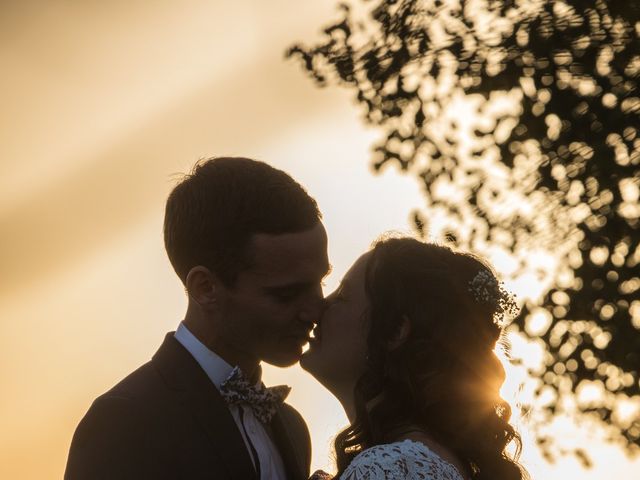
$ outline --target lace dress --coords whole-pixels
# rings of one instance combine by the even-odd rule
[[[375,446],[365,450],[357,455],[341,476],[339,480],[466,480],[453,465],[446,461],[422,443],[411,440],[404,440],[399,442]]]

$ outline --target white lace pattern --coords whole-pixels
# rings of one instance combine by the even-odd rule
[[[375,446],[365,450],[357,455],[341,476],[339,480],[464,480],[464,478],[454,466],[432,451],[422,443],[410,440],[406,440],[398,442]]]

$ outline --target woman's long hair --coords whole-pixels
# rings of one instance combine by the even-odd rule
[[[511,411],[509,404],[500,397],[499,390],[505,379],[505,371],[493,350],[503,334],[499,318],[507,306],[506,298],[489,266],[473,255],[456,252],[445,246],[424,243],[412,238],[393,238],[378,242],[373,249],[367,265],[365,287],[370,305],[369,320],[367,370],[357,383],[355,390],[356,417],[353,423],[337,435],[334,445],[339,476],[359,452],[372,446],[394,441],[394,433],[405,426],[422,429],[452,451],[465,465],[473,480],[521,480],[527,475],[517,461],[521,447],[520,437],[509,422]],[[408,320],[411,332],[399,347],[389,351],[389,339],[398,334],[400,325]],[[506,453],[506,446],[515,442],[516,454],[513,459]]]

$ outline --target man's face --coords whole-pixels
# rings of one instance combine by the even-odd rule
[[[327,235],[320,221],[316,226],[303,232],[274,235],[264,234],[254,235],[246,253],[252,258],[252,267],[239,272],[235,285],[231,288],[222,287],[218,299],[222,315],[219,327],[224,330],[225,342],[235,350],[249,357],[282,367],[294,364],[301,357],[303,346],[307,343],[310,331],[320,315],[323,307],[322,280],[328,273],[330,268],[327,256]]]

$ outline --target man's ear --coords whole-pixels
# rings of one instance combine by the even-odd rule
[[[387,347],[388,351],[392,351],[404,344],[409,335],[411,331],[411,323],[409,318],[405,315],[402,315],[401,323],[396,332],[392,337],[387,343]]]
[[[203,266],[195,266],[188,272],[186,279],[185,284],[188,295],[192,299],[199,305],[204,308],[212,308],[216,303],[219,292],[219,279],[207,268]]]

